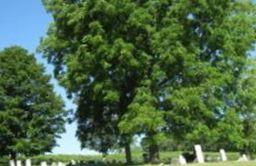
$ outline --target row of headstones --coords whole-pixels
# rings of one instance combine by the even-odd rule
[[[16,163],[16,165],[15,165],[15,161],[14,160],[10,160],[10,161],[9,165],[12,166],[18,166],[22,166],[22,162],[21,160],[17,160]],[[52,161],[51,166],[66,166],[66,164],[62,162],[53,162]],[[32,166],[32,163],[30,159],[27,159],[25,162],[25,166]],[[48,166],[46,161],[42,161],[40,164],[40,166]],[[75,164],[75,161],[71,161],[72,164]]]
[[[198,163],[205,163],[205,161],[201,145],[195,145],[194,147],[195,151],[196,159]],[[227,157],[224,149],[221,149],[220,151],[220,155],[221,161],[227,161]],[[18,166],[22,166],[22,162],[21,160],[17,160],[15,165],[15,161],[14,160],[10,160],[10,166]],[[187,163],[186,158],[185,160],[184,156],[180,155],[179,158],[179,164],[182,165],[186,165]],[[67,165],[61,162],[57,162],[57,163],[54,162],[50,165],[53,166],[65,166]],[[244,154],[237,160],[240,161],[248,161],[248,159],[246,155]],[[25,161],[25,166],[32,166],[30,158]],[[41,162],[40,166],[47,166],[47,162],[43,161],[44,162]],[[75,161],[71,161],[72,164],[75,164]]]
[[[205,161],[201,145],[195,145],[194,147],[195,151],[196,159],[198,163],[205,163]],[[221,161],[227,161],[227,158],[226,153],[224,149],[220,149],[220,157]],[[187,163],[186,158],[185,160],[184,156],[180,155],[179,158],[179,164],[182,165],[186,165]],[[248,159],[246,155],[244,154],[237,160],[240,161],[248,161]]]

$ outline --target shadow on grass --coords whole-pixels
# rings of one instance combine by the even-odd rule
[[[81,162],[74,164],[70,164],[72,163],[65,165],[68,166],[135,166],[144,165],[144,163],[134,163],[128,164],[120,162],[114,161],[110,161],[112,162],[108,161],[104,162],[94,161],[89,161],[87,162]]]

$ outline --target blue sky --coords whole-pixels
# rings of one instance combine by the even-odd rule
[[[38,46],[40,38],[44,36],[46,32],[48,26],[51,21],[51,17],[46,12],[43,7],[40,0],[23,0],[25,1],[17,0],[1,0],[0,3],[0,50],[6,47],[13,45],[19,45],[27,49],[31,52],[35,52],[37,46]],[[53,153],[58,154],[91,154],[94,152],[87,150],[80,151],[80,145],[78,141],[75,137],[76,124],[67,125],[66,126],[67,133],[63,134],[61,139],[57,140],[60,146],[53,149]],[[58,86],[56,80],[52,80],[52,82],[55,86],[55,91],[62,96],[65,101],[67,109],[74,108],[76,107],[66,97],[65,92],[62,88]],[[41,55],[36,54],[37,61],[45,65],[47,74],[51,74],[53,67],[44,60]]]
[[[45,34],[48,26],[51,21],[51,17],[46,12],[43,7],[40,0],[0,0],[0,50],[6,47],[13,45],[18,45],[28,49],[31,53],[35,52],[40,40]],[[66,125],[67,133],[63,134],[61,139],[57,140],[60,146],[53,149],[53,153],[58,154],[92,154],[92,151],[86,150],[81,151],[79,141],[75,138],[76,124]],[[55,91],[62,96],[65,101],[67,109],[74,108],[76,107],[66,97],[65,92],[62,88],[57,85],[57,81],[53,79],[52,82],[55,86]],[[41,55],[36,54],[37,61],[45,65],[47,74],[51,74],[53,67],[46,62]]]

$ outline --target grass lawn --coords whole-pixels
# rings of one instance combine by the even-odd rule
[[[224,162],[212,163],[196,164],[187,164],[187,166],[256,166],[256,161],[242,162],[234,161],[232,162]],[[154,166],[152,165],[143,165],[146,166]],[[178,165],[172,165],[175,166],[180,166]],[[156,166],[160,166],[158,165],[153,165]],[[167,166],[166,164],[165,166]]]
[[[256,161],[242,162],[234,161],[232,162],[225,162],[213,163],[197,164],[187,164],[190,166],[256,166]]]

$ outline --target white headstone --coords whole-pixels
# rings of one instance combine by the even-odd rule
[[[31,160],[30,159],[26,159],[25,164],[25,166],[31,166]]]
[[[56,162],[52,162],[51,166],[57,166],[57,163]]]
[[[21,160],[17,160],[16,162],[16,166],[22,166],[22,164]]]
[[[222,161],[227,161],[227,157],[224,149],[220,149],[220,156]]]
[[[204,158],[202,150],[201,145],[196,145],[194,146],[195,150],[198,163],[204,163]]]
[[[65,164],[61,162],[58,162],[58,166],[65,166]]]
[[[71,164],[74,165],[76,164],[76,161],[75,160],[71,160]]]
[[[47,162],[43,161],[43,163],[42,161],[40,165],[43,166],[47,166]]]
[[[179,164],[182,165],[186,165],[187,164],[186,160],[183,155],[180,155],[179,158]]]
[[[240,161],[249,161],[247,156],[244,154],[237,160]]]
[[[15,161],[14,160],[10,160],[9,163],[10,166],[15,166]]]

